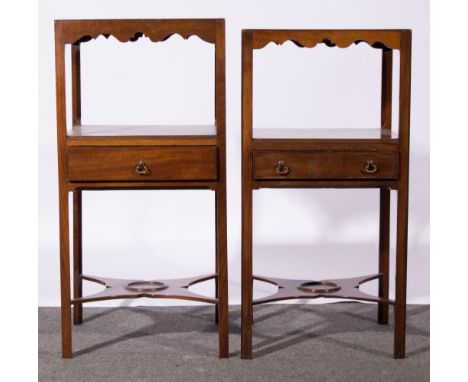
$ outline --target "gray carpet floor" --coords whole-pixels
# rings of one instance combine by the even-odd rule
[[[73,327],[73,359],[62,359],[60,353],[60,313],[58,308],[39,308],[39,381],[170,381],[408,381],[429,381],[429,306],[415,305],[408,306],[407,347],[407,359],[393,360],[393,319],[388,326],[376,324],[376,304],[339,303],[322,305],[262,305],[254,308],[254,336],[253,340],[254,360],[240,359],[240,307],[230,307],[230,359],[217,359],[217,328],[213,321],[214,308],[210,306],[182,307],[84,308],[84,324]]]

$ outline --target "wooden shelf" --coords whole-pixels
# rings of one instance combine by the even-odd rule
[[[398,133],[389,129],[369,128],[287,128],[253,128],[253,138],[256,139],[351,139],[369,139],[373,140],[386,139],[398,139]]]
[[[145,144],[156,145],[216,145],[217,133],[216,125],[75,125],[67,137],[67,146],[132,146]]]
[[[87,137],[110,136],[114,137],[119,136],[125,137],[126,136],[183,136],[187,137],[192,136],[197,136],[216,137],[216,125],[78,125],[73,127],[70,137]]]

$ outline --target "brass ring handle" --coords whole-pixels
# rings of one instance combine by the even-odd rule
[[[372,160],[368,160],[363,170],[365,173],[372,174],[377,172],[378,171],[378,167]]]
[[[290,172],[290,167],[282,160],[280,160],[275,167],[275,170],[278,175],[283,176],[287,176]]]
[[[147,176],[151,174],[151,170],[150,169],[143,159],[140,159],[135,169],[135,171],[138,175]]]

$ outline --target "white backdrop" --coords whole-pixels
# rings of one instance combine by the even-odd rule
[[[226,18],[227,86],[227,139],[229,296],[231,304],[240,304],[241,126],[241,29],[246,28],[409,28],[413,29],[413,48],[408,279],[408,302],[429,304],[429,2],[424,0],[360,1],[333,0],[288,2],[284,1],[173,1],[169,2],[108,0],[99,2],[87,0],[73,1],[41,0],[39,14],[39,305],[59,306],[58,210],[53,19],[74,18]],[[212,191],[100,191],[84,193],[84,273],[93,275],[147,279],[191,276],[214,271],[214,196]],[[213,122],[213,47],[193,37],[188,40],[175,36],[166,42],[154,44],[145,39],[125,44],[102,37],[82,45],[83,75],[83,123],[185,123],[200,124]],[[324,279],[374,273],[377,269],[378,229],[378,190],[263,190],[254,192],[254,273],[279,277]],[[278,47],[272,44],[254,55],[254,126],[321,127],[378,127],[380,97],[380,53],[364,43],[345,50],[323,47],[302,50],[288,43]],[[189,303],[170,300],[116,301],[94,303],[101,306],[179,304]],[[259,297],[273,291],[270,287],[255,284],[254,295]],[[196,291],[213,295],[212,284],[198,285]],[[100,288],[91,284],[84,287],[87,294]],[[392,219],[395,220],[395,195],[392,195]],[[375,284],[369,283],[365,291],[376,292]]]

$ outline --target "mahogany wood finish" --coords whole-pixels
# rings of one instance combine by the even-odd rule
[[[394,332],[394,358],[405,358],[408,197],[411,63],[411,30],[244,30],[242,36],[242,321],[241,358],[252,358],[252,337],[253,305],[280,300],[302,298],[341,298],[378,302],[378,323],[388,324],[388,304],[394,304],[395,323]],[[261,188],[380,188],[379,271],[377,275],[344,279],[319,281],[311,280],[287,280],[252,275],[252,191]],[[300,47],[311,48],[321,43],[342,48],[363,42],[382,51],[381,126],[377,129],[320,129],[316,130],[276,129],[255,129],[252,123],[253,105],[253,50],[262,48],[271,42],[281,44],[288,40]],[[391,190],[397,190],[396,292],[394,301],[389,298],[390,196]],[[392,68],[393,50],[400,50],[400,90],[398,132],[392,132]],[[277,285],[279,290],[274,294],[261,299],[253,300],[253,279]],[[371,296],[360,291],[358,285],[373,279],[379,280],[378,296]]]
[[[378,302],[386,305],[394,303],[387,298],[373,296],[359,290],[359,286],[369,281],[376,279],[381,279],[383,275],[381,273],[373,275],[349,278],[345,279],[339,279],[315,281],[307,280],[296,280],[267,277],[253,276],[253,279],[278,286],[277,292],[269,296],[252,301],[254,305],[290,299],[303,299],[326,298],[339,298],[374,302]]]
[[[156,20],[55,20],[55,43],[58,157],[60,226],[61,323],[62,331],[62,357],[72,358],[72,304],[74,324],[81,324],[83,320],[82,306],[85,302],[119,298],[136,298],[141,297],[185,299],[215,304],[219,338],[219,357],[228,358],[228,319],[226,203],[225,108],[225,25],[223,19]],[[111,190],[115,189],[204,189],[215,191],[216,225],[215,229],[216,247],[215,274],[184,279],[166,280],[121,280],[84,276],[82,264],[82,190]],[[135,41],[144,35],[154,42],[164,41],[175,33],[186,39],[193,35],[215,46],[215,125],[206,126],[81,126],[81,89],[80,50],[81,44],[101,35],[106,37],[113,36],[122,42]],[[67,130],[66,117],[66,91],[65,44],[71,44],[71,101],[72,126]],[[216,286],[216,297],[212,298],[199,295],[190,291],[188,286],[214,278]],[[73,193],[73,299],[71,295],[68,192]],[[83,279],[105,285],[105,289],[96,295],[82,296],[82,285]],[[150,287],[155,285],[163,285],[162,289]]]
[[[68,172],[70,181],[121,181],[190,180],[217,180],[217,150],[216,146],[197,147],[195,146],[177,147],[143,146],[139,147],[68,147]]]
[[[73,266],[73,298],[77,299],[82,297],[82,281],[81,277],[82,271],[82,190],[77,190],[73,192]],[[74,304],[73,319],[75,326],[82,323],[82,303],[79,303]]]
[[[208,297],[189,291],[189,287],[198,283],[216,278],[216,274],[212,275],[200,276],[189,278],[151,281],[139,280],[131,280],[107,278],[85,275],[80,275],[81,279],[104,285],[105,289],[90,296],[75,298],[71,301],[75,305],[85,302],[89,302],[107,300],[112,299],[145,298],[171,298],[217,304],[219,299]],[[152,288],[151,283],[155,282],[163,287]],[[133,286],[130,284],[149,284],[143,285]]]
[[[75,125],[67,139],[67,146],[139,146],[144,145],[169,146],[174,145],[174,141],[178,145],[188,145],[215,146],[217,142],[216,129],[216,125],[199,126],[201,125],[145,126],[126,126],[122,125],[116,126],[111,125],[91,126]]]
[[[390,240],[390,188],[380,188],[379,240],[379,272],[383,275],[379,280],[379,284],[378,288],[379,297],[388,299],[389,295],[389,262]],[[382,50],[382,57],[381,106],[381,120],[382,132],[392,131],[392,96],[393,50]],[[378,307],[378,322],[381,324],[388,324],[388,305],[379,302]]]
[[[254,179],[353,179],[372,178],[376,179],[397,178],[398,173],[397,160],[397,153],[387,152],[331,151],[253,151]]]
[[[311,129],[303,128],[258,128],[253,131],[253,137],[255,140],[264,139],[281,138],[285,140],[306,140],[314,139],[339,140],[354,139],[359,138],[370,142],[377,143],[382,139],[394,140],[393,143],[397,143],[396,139],[398,135],[394,132],[388,129],[366,128],[357,129],[347,128],[315,128]]]

